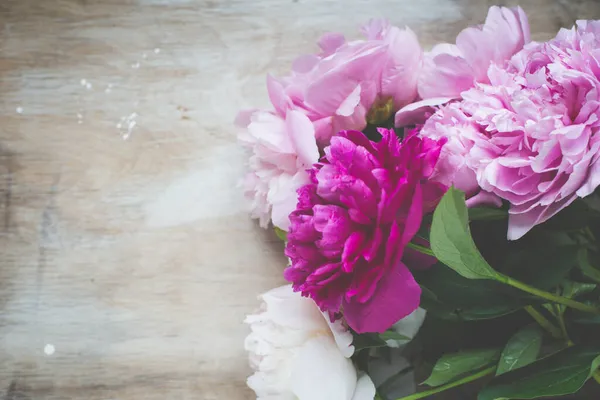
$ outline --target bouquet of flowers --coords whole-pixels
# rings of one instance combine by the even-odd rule
[[[266,78],[272,109],[243,111],[236,117],[240,141],[249,153],[248,172],[242,183],[254,216],[264,229],[272,225],[284,243],[289,265],[282,272],[289,285],[263,293],[261,311],[246,318],[251,330],[245,344],[255,373],[247,381],[259,399],[322,400],[422,399],[447,391],[460,399],[529,399],[577,395],[579,399],[600,399],[600,132],[600,21],[579,21],[572,29],[561,29],[553,39],[543,43],[531,42],[527,17],[521,8],[491,7],[484,24],[462,30],[454,44],[441,43],[424,53],[414,32],[376,19],[362,27],[363,40],[347,41],[341,34],[329,33],[320,38],[318,53],[297,57],[288,76]]]

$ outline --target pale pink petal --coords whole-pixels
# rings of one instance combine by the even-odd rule
[[[453,99],[450,97],[434,97],[412,103],[401,108],[395,115],[395,126],[399,127],[418,124],[423,124],[430,115],[434,113],[437,107],[446,104]]]
[[[294,61],[292,65],[292,69],[295,73],[304,74],[309,72],[317,65],[320,60],[318,56],[310,54],[312,55],[304,55],[297,57]]]
[[[388,44],[390,57],[382,72],[381,83],[381,95],[384,97],[392,97],[394,100],[394,106],[398,109],[414,101],[417,95],[417,85],[422,55],[422,50],[416,36],[413,31],[408,28],[401,30],[396,27],[391,27],[387,33],[384,41]]]
[[[453,50],[452,53],[441,53],[425,54],[423,64],[418,83],[418,90],[420,97],[424,99],[441,97],[456,98],[460,97],[461,92],[470,88],[474,85],[474,75],[471,67],[464,58],[455,55]]]
[[[352,93],[360,82],[377,71],[379,65],[385,58],[386,47],[380,44],[374,43],[366,43],[361,45],[357,50],[348,54],[348,59],[345,59],[343,63],[339,63],[319,77],[307,87],[305,101],[310,107],[322,115],[334,115],[340,106]],[[335,62],[334,58],[331,62]]]
[[[345,117],[351,116],[355,112],[356,108],[359,104],[361,99],[361,88],[360,83],[340,105],[338,109],[336,110],[335,114]]]
[[[474,196],[468,199],[466,202],[467,207],[471,208],[474,207],[502,207],[502,202],[501,198],[496,195],[492,193],[486,192],[482,190]]]
[[[289,104],[289,100],[285,92],[284,85],[280,81],[269,74],[267,77],[267,91],[271,102],[276,111],[281,115],[284,116]]]
[[[326,57],[332,54],[346,42],[344,35],[340,33],[333,33],[329,32],[324,34],[320,39],[318,43],[319,47],[321,48],[322,52],[321,56]]]
[[[286,126],[288,133],[296,151],[298,158],[302,162],[304,167],[308,168],[318,161],[319,156],[319,152],[316,141],[314,127],[311,121],[303,113],[293,110],[287,113],[286,120]]]

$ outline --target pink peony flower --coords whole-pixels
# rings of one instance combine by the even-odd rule
[[[491,64],[503,65],[526,44],[530,42],[530,35],[527,17],[521,7],[509,8],[493,6],[489,9],[485,23],[481,26],[467,28],[460,32],[456,40],[456,45],[445,43],[434,46],[432,50],[424,54],[418,82],[418,93],[422,100],[411,104],[398,111],[395,118],[395,126],[402,126],[422,123],[442,105],[454,99],[460,98],[461,93],[473,87],[477,83],[490,83],[486,73]]]
[[[520,7],[512,8],[493,6],[489,10],[485,23],[481,26],[467,28],[460,32],[456,40],[456,45],[448,44],[438,44],[424,56],[423,68],[419,80],[418,89],[420,97],[424,99],[439,97],[459,98],[462,92],[474,86],[475,82],[488,83],[487,70],[491,64],[503,65],[526,44],[530,42],[530,35],[528,21],[524,12]]]
[[[345,131],[332,138],[330,146],[325,149],[325,157],[311,169],[311,182],[300,189],[298,207],[290,216],[291,221],[286,252],[292,264],[284,273],[287,280],[292,282],[294,289],[313,299],[323,311],[333,314],[342,311],[349,325],[357,332],[383,332],[397,321],[413,312],[419,305],[421,290],[407,267],[402,261],[405,247],[419,229],[423,215],[433,209],[446,188],[443,184],[427,181],[433,172],[444,140],[436,141],[410,134],[400,143],[393,130],[379,129],[384,138],[378,143],[369,141],[360,131]]]
[[[296,111],[289,112],[284,120],[280,115],[264,111],[241,113],[235,122],[243,129],[239,136],[240,142],[252,152],[249,162],[249,171],[243,181],[246,197],[252,202],[251,211],[252,218],[258,218],[261,226],[266,228],[270,220],[279,228],[287,231],[289,224],[289,215],[295,208],[297,201],[297,189],[310,181],[307,171],[319,158],[319,152],[316,144],[313,123],[303,114]]]
[[[463,94],[464,101],[460,108],[471,121],[468,135],[473,139],[466,163],[476,172],[477,180],[482,189],[510,202],[508,238],[513,240],[521,237],[536,225],[547,220],[578,198],[591,194],[600,184],[600,79],[600,21],[589,22],[579,21],[576,28],[560,31],[555,39],[543,44],[531,44],[514,56],[506,67],[492,66],[487,73],[491,84],[481,84]],[[473,126],[479,126],[479,134],[472,131]]]
[[[268,77],[268,90],[271,101],[277,113],[284,117],[289,110],[297,110],[303,113],[314,123],[317,138],[320,144],[326,145],[331,137],[339,131],[351,129],[362,130],[366,126],[370,111],[387,110],[383,118],[391,116],[396,110],[414,101],[417,95],[417,81],[422,52],[416,36],[410,29],[406,28],[402,30],[382,20],[373,20],[361,29],[368,39],[348,42],[340,34],[326,34],[319,42],[322,51],[318,54],[301,56],[294,62],[291,76],[279,79]]]

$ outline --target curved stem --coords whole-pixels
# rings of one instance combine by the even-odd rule
[[[536,288],[521,282],[502,274],[498,273],[497,280],[501,282],[536,296],[547,300],[551,302],[561,304],[582,311],[595,314],[600,315],[600,309],[574,300],[553,294]]]
[[[447,384],[434,388],[421,392],[419,392],[396,400],[415,400],[425,398],[431,395],[439,393],[444,391],[473,381],[493,373],[496,371],[497,366],[492,366],[477,373]]]
[[[424,246],[423,246],[409,242],[406,247],[410,248],[423,254],[429,255],[430,256],[435,257],[435,255],[431,249]]]
[[[533,319],[553,337],[557,339],[561,339],[561,331],[546,318],[538,311],[532,306],[525,306],[524,309]]]

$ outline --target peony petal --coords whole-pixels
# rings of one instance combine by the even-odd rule
[[[395,126],[400,127],[410,125],[423,124],[431,114],[435,112],[437,106],[442,106],[453,99],[450,97],[434,97],[412,103],[400,109],[395,115]]]
[[[270,100],[273,106],[279,115],[285,116],[285,112],[288,107],[290,103],[288,98],[285,93],[284,86],[281,81],[275,78],[269,74],[267,77],[267,89]]]
[[[354,338],[352,334],[348,328],[344,325],[341,319],[338,319],[332,322],[327,313],[322,313],[324,319],[330,328],[337,346],[341,353],[347,358],[351,358],[354,353],[355,348],[352,344]]]
[[[474,207],[480,207],[484,206],[493,207],[498,207],[498,208],[502,206],[502,200],[497,195],[482,190],[474,196],[468,199],[466,202],[467,207],[471,208]]]
[[[407,343],[413,338],[414,338],[420,329],[425,319],[427,313],[425,309],[419,307],[413,312],[409,315],[399,321],[392,326],[391,330],[399,334],[408,338],[408,340],[388,340],[386,344],[390,347],[396,348],[403,344]]]
[[[318,44],[322,51],[322,56],[326,57],[332,54],[346,42],[344,35],[340,33],[336,33],[328,32],[323,35],[318,42]]]
[[[381,83],[381,91],[380,95],[385,98],[390,97],[394,99],[394,106],[396,110],[414,101],[417,96],[417,85],[422,55],[422,50],[416,35],[413,31],[408,28],[402,30],[396,27],[391,27],[386,33],[384,40],[389,46],[388,50],[390,57],[382,72]]]
[[[374,384],[370,377],[366,374],[360,372],[356,386],[355,392],[351,400],[373,400],[376,394],[376,389]]]
[[[298,354],[294,360],[291,375],[291,390],[297,396],[298,400],[351,400],[356,388],[357,374],[351,360],[343,356],[332,337],[328,336],[320,336],[306,342],[302,347],[298,349]]]
[[[305,100],[306,104],[321,115],[335,115],[337,111],[345,100],[355,91],[357,86],[368,76],[374,73],[385,56],[386,47],[377,43],[366,43],[360,45],[358,49],[346,59],[341,60],[335,67],[328,70],[323,75],[319,76],[307,87]],[[343,54],[339,53],[340,59]]]
[[[287,113],[286,120],[286,126],[288,133],[300,160],[307,169],[319,160],[319,151],[316,143],[314,126],[313,125],[306,115],[298,111],[292,110]]]
[[[459,98],[461,93],[474,86],[474,78],[472,69],[465,59],[455,54],[460,52],[449,46],[447,54],[438,49],[436,53],[431,53],[425,54],[421,73],[418,84],[418,92],[421,98],[426,99],[442,97]]]
[[[376,291],[370,300],[364,303],[353,301],[343,303],[344,315],[350,327],[358,333],[373,332],[383,333],[395,323],[413,312],[419,306],[421,289],[406,266],[400,262],[388,271],[379,282]]]
[[[352,115],[359,104],[361,99],[361,85],[359,84],[343,101],[335,112],[335,114],[342,116],[348,117]]]

